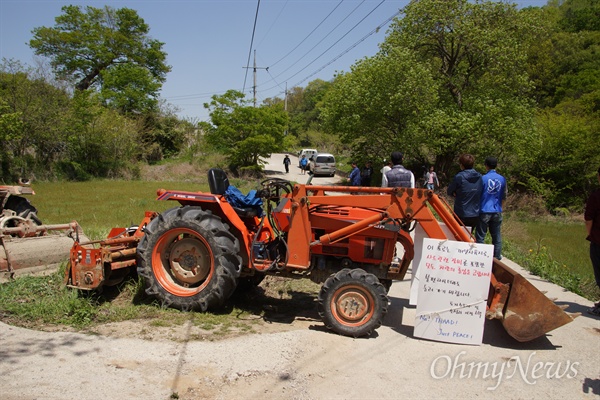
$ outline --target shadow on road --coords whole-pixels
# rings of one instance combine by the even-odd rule
[[[9,339],[5,337],[0,337],[0,341],[4,343],[0,349],[0,365],[7,364],[16,364],[23,361],[24,357],[31,356],[38,356],[54,358],[69,351],[73,356],[81,357],[96,353],[101,350],[99,346],[91,346],[92,343],[102,339],[73,334],[65,334],[58,337],[54,336],[49,336],[42,339],[30,339],[13,342],[14,338]],[[8,345],[9,340],[14,343]]]

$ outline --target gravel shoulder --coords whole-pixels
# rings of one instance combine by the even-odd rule
[[[486,321],[483,345],[467,346],[429,341],[413,337],[415,309],[408,304],[410,288],[410,271],[405,281],[395,282],[389,292],[390,306],[383,325],[371,337],[354,339],[337,335],[327,331],[316,316],[316,310],[299,310],[290,321],[259,321],[255,333],[209,341],[199,340],[190,322],[176,328],[140,327],[136,321],[109,325],[99,328],[96,335],[73,332],[40,332],[0,323],[0,399],[150,399],[308,399],[499,398],[519,399],[540,398],[597,398],[600,394],[600,320],[584,312],[593,303],[530,274],[509,260],[503,260],[551,298],[557,298],[557,304],[569,306],[567,311],[583,313],[573,322],[529,343],[518,343],[508,336],[498,321]]]

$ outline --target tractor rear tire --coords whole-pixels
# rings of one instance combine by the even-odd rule
[[[167,210],[149,223],[137,248],[138,263],[137,272],[144,279],[146,293],[158,299],[163,306],[184,310],[198,310],[203,312],[221,306],[234,292],[242,266],[239,241],[230,231],[229,226],[223,222],[220,217],[198,207],[184,206]]]
[[[361,269],[351,269],[345,268],[328,278],[322,286],[318,299],[318,311],[326,327],[341,335],[355,337],[365,336],[370,334],[381,325],[384,317],[387,312],[388,300],[385,288],[375,275],[368,273]]]
[[[7,200],[4,206],[5,209],[9,209],[15,212],[17,216],[18,216],[24,219],[29,219],[33,221],[38,225],[42,225],[42,221],[40,219],[37,215],[37,209],[31,204],[29,200],[23,197],[19,196],[10,196]]]

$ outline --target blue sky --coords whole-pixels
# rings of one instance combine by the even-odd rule
[[[181,110],[177,114],[193,121],[208,120],[208,115],[202,104],[210,101],[211,96],[232,89],[244,91],[249,99],[253,99],[253,56],[256,49],[257,83],[257,103],[269,97],[283,97],[285,87],[302,86],[317,78],[331,80],[338,71],[348,71],[357,60],[374,55],[385,36],[389,23],[384,23],[407,4],[407,0],[261,0],[252,47],[251,42],[258,0],[134,0],[124,1],[0,0],[0,58],[15,59],[29,65],[34,65],[34,55],[28,44],[34,28],[42,26],[54,26],[56,17],[60,15],[62,6],[72,4],[99,8],[108,5],[114,8],[126,7],[136,10],[150,27],[150,36],[165,43],[164,49],[168,54],[167,63],[173,67],[162,90],[161,97]],[[546,5],[547,0],[517,0],[518,7]]]

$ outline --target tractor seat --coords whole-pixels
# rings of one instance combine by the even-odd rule
[[[228,189],[230,185],[227,175],[222,169],[216,168],[212,168],[208,170],[208,181],[211,193],[227,197]],[[242,218],[250,218],[259,216],[259,208],[253,207],[242,207],[236,206],[228,199],[229,203],[237,214]]]

